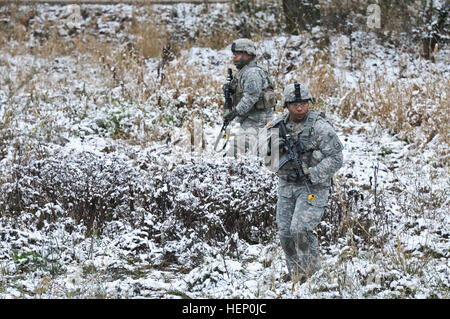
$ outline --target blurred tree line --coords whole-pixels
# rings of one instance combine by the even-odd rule
[[[404,35],[414,44],[419,44],[423,56],[428,59],[432,59],[440,43],[448,43],[450,38],[449,21],[450,0],[276,0],[272,1],[252,0],[234,0],[234,7],[237,12],[245,12],[251,15],[263,10],[272,10],[276,8],[279,12],[280,22],[283,26],[284,31],[290,34],[298,34],[305,31],[313,31],[315,27],[319,26],[327,33],[337,32],[349,35],[354,31],[371,31],[382,37]],[[250,32],[244,28],[245,33],[240,35],[248,36]]]

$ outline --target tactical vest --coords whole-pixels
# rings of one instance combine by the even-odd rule
[[[304,126],[302,131],[298,133],[294,132],[287,132],[293,137],[297,140],[297,143],[301,143],[303,148],[303,152],[298,153],[304,163],[305,162],[309,168],[316,165],[323,159],[320,156],[321,152],[316,151],[317,146],[314,139],[315,134],[314,131],[314,126],[319,117],[325,118],[324,113],[312,110],[309,111],[306,120],[305,118]],[[293,162],[289,162],[281,169],[277,173],[277,175],[285,180],[292,182],[300,181],[296,173],[295,167]],[[287,117],[281,120],[286,121]],[[276,127],[278,123],[277,123],[272,127]],[[280,156],[284,156],[283,152]]]
[[[243,88],[241,84],[241,79],[243,72],[244,68],[257,68],[262,78],[266,80],[267,86],[263,89],[257,102],[254,107],[257,110],[261,110],[274,108],[276,104],[276,98],[273,85],[269,77],[267,72],[260,67],[256,65],[252,66],[246,66],[238,72],[236,74],[231,83],[233,106],[234,109],[242,98],[244,93]]]

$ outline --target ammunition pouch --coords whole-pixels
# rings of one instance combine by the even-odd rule
[[[276,97],[274,92],[272,88],[268,88],[262,92],[260,98],[257,103],[256,102],[255,108],[259,110],[264,109],[270,109],[275,107],[276,103]]]

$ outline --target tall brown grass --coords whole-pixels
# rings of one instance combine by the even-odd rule
[[[222,48],[231,43],[234,37],[232,33],[222,34],[219,30],[213,31],[211,35],[199,35],[197,41],[187,41],[183,43],[173,43],[171,36],[164,25],[159,24],[150,7],[143,11],[134,11],[130,21],[123,29],[128,39],[126,43],[120,43],[112,37],[100,37],[88,30],[82,30],[69,37],[63,37],[58,32],[58,24],[45,21],[41,27],[31,21],[36,13],[35,9],[24,11],[16,6],[9,6],[7,10],[11,22],[0,26],[0,46],[12,55],[30,54],[50,60],[60,56],[74,56],[81,67],[90,64],[98,69],[106,87],[123,86],[123,94],[141,103],[162,87],[174,90],[172,98],[176,99],[182,94],[187,94],[187,100],[183,103],[190,107],[195,106],[206,107],[208,103],[221,102],[215,99],[221,83],[211,83],[211,77],[192,64],[188,64],[186,60],[176,58],[180,51],[194,45],[215,48]],[[296,79],[308,79],[312,94],[316,97],[319,107],[324,106],[338,113],[343,117],[365,122],[375,122],[406,140],[424,146],[436,137],[445,147],[440,148],[444,160],[448,159],[449,133],[449,117],[448,113],[450,80],[443,78],[437,70],[430,72],[424,66],[419,72],[423,74],[423,84],[419,85],[405,79],[388,79],[383,69],[378,72],[374,80],[364,79],[363,61],[364,55],[356,47],[352,56],[352,67],[363,74],[354,88],[347,88],[341,84],[342,80],[335,72],[329,53],[326,48],[317,52],[294,70]],[[154,71],[147,68],[145,59],[162,57],[163,48],[170,45],[174,60],[159,70],[165,77],[164,81],[145,75]],[[284,72],[273,74],[277,83],[277,94],[281,100],[281,89],[284,82]],[[32,45],[25,45],[31,41],[30,34],[39,30],[40,34]],[[344,61],[348,58],[343,47],[337,53]],[[209,102],[205,102],[203,96],[210,96]],[[353,1],[348,11],[359,1]],[[289,66],[281,66],[280,70]],[[32,90],[32,86],[24,89]]]
[[[311,92],[318,102],[315,107],[322,108],[328,112],[336,112],[342,117],[364,122],[374,122],[394,135],[421,148],[437,138],[434,142],[439,146],[436,150],[440,157],[437,161],[442,164],[449,160],[448,150],[450,145],[449,132],[449,114],[448,110],[450,91],[450,80],[445,78],[433,64],[420,63],[418,71],[422,76],[420,86],[417,82],[402,78],[389,77],[387,70],[381,69],[375,73],[375,77],[370,79],[366,78],[366,70],[361,69],[364,57],[360,55],[354,56],[354,69],[361,71],[362,76],[358,79],[356,87],[345,86],[345,79],[341,79],[339,73],[335,73],[333,63],[327,50],[323,50],[315,53],[312,59],[308,59],[295,70],[295,77],[296,81],[308,80]],[[341,52],[345,58],[345,52]]]
[[[401,138],[422,146],[432,141],[434,137],[439,136],[439,142],[449,147],[449,135],[448,111],[450,87],[450,80],[434,76],[429,74],[423,77],[424,85],[419,85],[411,81],[400,81],[386,78],[384,74],[377,74],[374,81],[366,82],[362,78],[358,83],[358,88],[349,89],[340,95],[340,105],[337,106],[340,114],[344,117],[366,122],[375,122],[381,126],[390,130],[392,134],[397,134]]]
[[[169,35],[166,27],[157,20],[151,10],[149,8],[148,17],[138,17],[134,11],[132,18],[131,24],[126,31],[129,35],[134,37],[135,39],[136,50],[139,55],[145,58],[150,58],[159,57],[164,46],[168,45],[169,39]]]

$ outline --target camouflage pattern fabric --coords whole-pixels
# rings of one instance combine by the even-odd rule
[[[268,73],[259,67],[253,59],[236,73],[231,83],[233,105],[233,109],[237,111],[236,121],[240,123],[240,130],[234,134],[234,139],[230,143],[231,147],[229,150],[228,155],[236,157],[240,155],[249,154],[257,155],[256,151],[250,148],[256,146],[256,141],[258,141],[260,129],[264,128],[267,122],[273,118],[273,108],[276,104],[276,100],[273,91],[273,86],[269,77]]]
[[[284,88],[282,104],[284,106],[286,106],[286,103],[293,102],[297,101],[295,93],[295,84],[290,84]],[[300,94],[301,100],[312,100],[312,97],[309,90],[307,86],[303,84],[300,84]]]
[[[231,49],[233,53],[237,51],[244,52],[248,53],[248,54],[256,56],[257,55],[255,43],[249,39],[245,38],[241,38],[234,41],[232,45]]]
[[[256,62],[253,60],[250,62],[237,72],[231,84],[233,95],[233,108],[237,111],[238,115],[236,119],[240,123],[242,128],[246,129],[250,127],[261,128],[273,117],[273,108],[276,102],[274,99],[270,105],[265,105],[264,100],[264,93],[273,87],[268,75],[266,71],[257,66]]]
[[[277,212],[276,218],[281,245],[285,253],[288,270],[292,278],[300,279],[309,277],[320,268],[319,261],[319,246],[314,231],[321,219],[328,201],[329,191],[333,174],[342,166],[343,158],[342,151],[343,147],[331,124],[325,119],[312,111],[310,111],[304,121],[298,123],[294,123],[288,120],[289,115],[284,116],[281,120],[285,121],[287,130],[290,135],[302,140],[307,151],[302,155],[304,160],[303,164],[309,167],[310,173],[308,182],[316,198],[313,202],[308,199],[308,193],[304,184],[304,180],[300,180],[297,175],[292,162],[287,163],[284,167],[277,172],[279,178]],[[308,118],[315,117],[315,121],[310,124],[312,134],[305,134],[305,129],[308,129]],[[279,119],[273,122],[279,123]]]
[[[287,130],[291,136],[295,136],[303,142],[306,152],[300,155],[304,160],[310,171],[310,182],[314,185],[319,185],[325,187],[331,186],[331,177],[342,165],[343,157],[342,152],[343,146],[330,123],[321,116],[318,116],[317,111],[309,111],[305,120],[299,123],[295,123],[288,121],[289,113],[282,119],[285,121]],[[280,178],[289,181],[303,182],[298,179],[293,162],[289,162],[281,169],[276,173]],[[312,136],[308,137],[304,132],[308,121],[315,115],[317,118],[313,124],[311,132]]]
[[[310,277],[315,271],[319,269],[319,246],[314,231],[321,219],[328,199],[328,189],[324,188],[310,188],[317,198],[312,202],[307,199],[308,193],[305,186],[294,183],[290,183],[280,180],[281,184],[278,189],[278,198],[276,216],[277,223],[281,244],[285,254],[288,271],[291,276],[299,278],[302,276]]]

